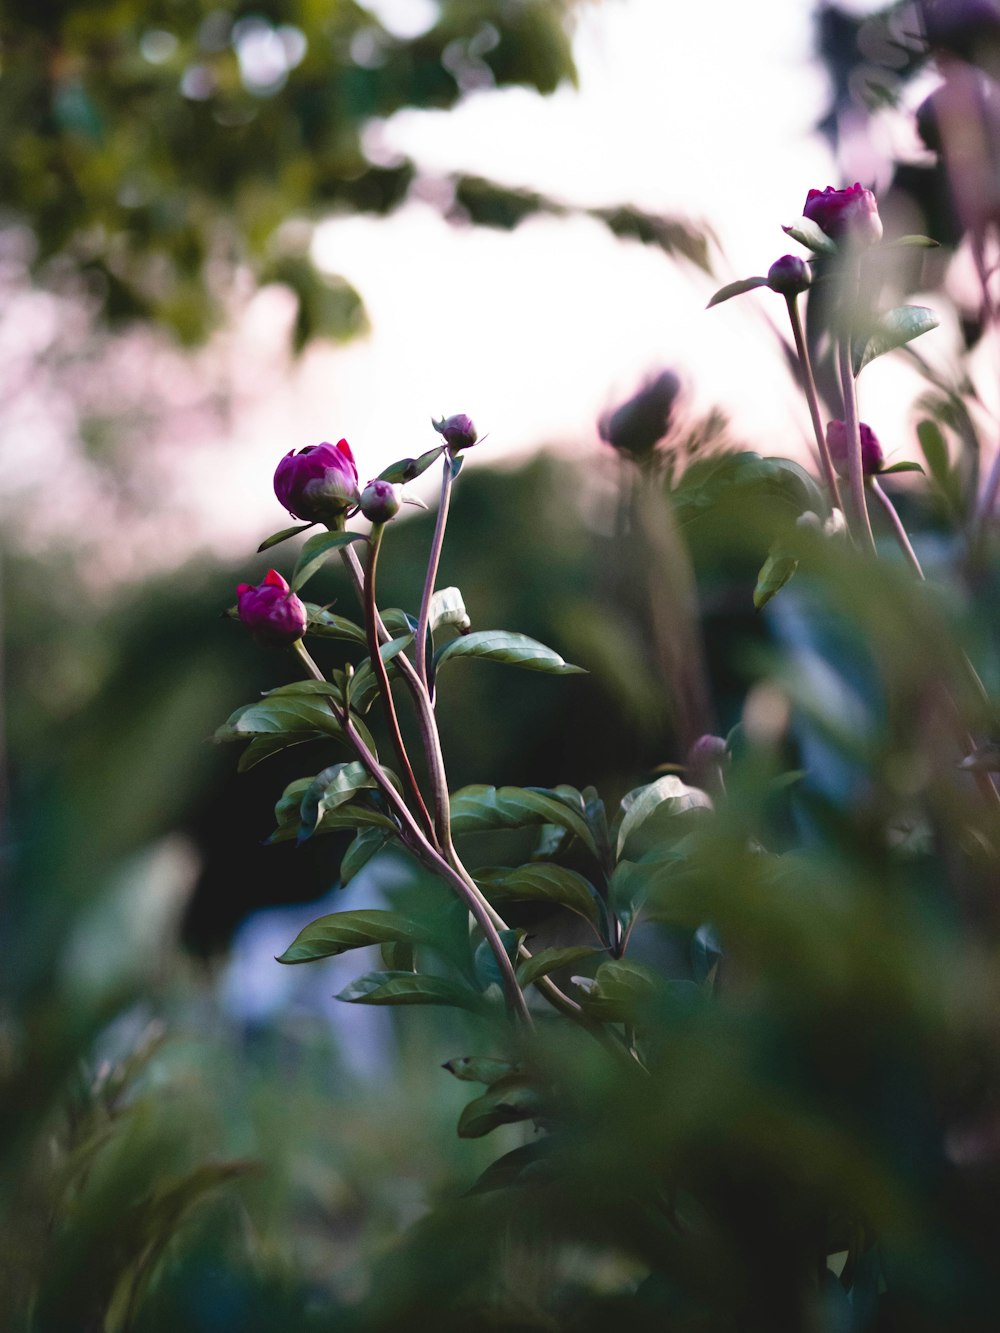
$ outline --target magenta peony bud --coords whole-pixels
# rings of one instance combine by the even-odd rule
[[[478,436],[475,425],[467,414],[456,414],[432,423],[436,431],[443,437],[451,452],[455,453],[464,448],[470,447],[476,443]]]
[[[701,771],[713,764],[719,764],[725,762],[728,757],[728,749],[726,741],[721,737],[706,733],[694,741],[689,750],[687,759],[688,767],[696,771]]]
[[[822,191],[812,189],[808,193],[802,215],[815,223],[827,236],[836,241],[849,240],[862,245],[868,245],[881,240],[883,230],[874,194],[857,182],[853,186],[840,190],[829,187]]]
[[[618,451],[639,459],[647,456],[669,431],[674,405],[682,386],[678,377],[672,370],[664,370],[641,386],[634,396],[599,420],[598,427],[600,437]]]
[[[786,297],[796,296],[807,290],[811,283],[811,274],[807,264],[800,258],[790,255],[785,255],[773,263],[768,271],[767,278],[769,289]]]
[[[374,479],[367,484],[360,496],[360,509],[365,518],[376,524],[382,524],[394,518],[399,511],[402,501],[401,487],[381,479]]]
[[[344,438],[335,445],[326,442],[288,453],[279,463],[274,476],[274,489],[279,502],[295,517],[310,522],[328,522],[338,518],[358,503],[358,472],[350,447]]]
[[[274,570],[270,570],[260,586],[241,584],[237,587],[238,610],[239,618],[251,631],[256,639],[263,645],[278,647],[287,646],[302,638],[307,624],[307,614],[305,606],[283,577]]]
[[[849,438],[845,423],[841,420],[832,420],[827,424],[826,441],[835,469],[843,476],[849,475],[849,465],[848,458]],[[867,424],[862,422],[859,428],[860,434],[863,474],[874,475],[881,471],[884,461],[883,451],[876,435]]]

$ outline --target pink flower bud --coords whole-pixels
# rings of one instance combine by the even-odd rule
[[[365,518],[376,524],[382,524],[394,518],[399,511],[402,501],[401,487],[381,479],[374,479],[367,484],[360,496],[360,509]]]
[[[861,245],[869,245],[881,240],[883,231],[874,194],[857,182],[853,186],[839,190],[829,187],[822,191],[812,189],[808,193],[802,215],[813,221],[832,241],[849,240]]]
[[[849,475],[849,464],[848,460],[849,438],[845,423],[841,420],[832,420],[827,424],[826,441],[835,469],[843,476]],[[881,471],[884,461],[884,455],[878,438],[868,425],[862,422],[859,427],[861,447],[863,474],[874,475]]]
[[[672,370],[665,370],[644,383],[633,396],[599,421],[598,428],[601,438],[618,451],[638,460],[646,457],[669,432],[674,405],[681,388],[680,379]]]
[[[250,629],[256,639],[263,645],[278,647],[287,646],[302,638],[307,624],[306,607],[296,594],[292,592],[286,580],[274,570],[270,570],[260,586],[240,584],[237,589],[238,612],[240,620]]]
[[[328,522],[338,518],[358,503],[358,472],[350,447],[344,438],[335,445],[326,442],[291,452],[280,461],[274,475],[274,489],[279,502],[295,517],[310,522]]]
[[[435,430],[443,437],[451,452],[455,453],[464,448],[470,447],[476,443],[478,436],[476,428],[470,417],[465,414],[456,414],[436,422],[432,422]]]
[[[786,254],[773,263],[768,271],[767,278],[769,288],[776,293],[788,297],[799,295],[808,289],[812,280],[808,265],[800,258]]]

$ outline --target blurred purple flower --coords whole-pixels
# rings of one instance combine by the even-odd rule
[[[307,613],[304,603],[291,591],[288,583],[278,572],[271,569],[260,586],[240,584],[237,589],[238,616],[262,645],[277,647],[288,646],[303,637],[307,622]]]
[[[637,458],[647,456],[669,431],[673,407],[681,387],[679,377],[671,370],[666,370],[649,380],[628,400],[599,421],[598,428],[601,438],[617,450]]]
[[[358,472],[350,447],[344,438],[335,445],[327,442],[290,452],[279,463],[274,476],[274,489],[279,502],[295,517],[310,522],[328,522],[338,518],[358,503]]]
[[[880,241],[883,231],[874,194],[857,182],[853,186],[839,190],[829,187],[821,191],[815,189],[809,190],[802,214],[814,223],[830,238],[836,241],[846,239],[865,245]]]
[[[828,423],[826,435],[827,445],[835,468],[843,477],[849,474],[848,452],[848,432],[844,421],[835,419]],[[881,471],[884,461],[883,451],[876,435],[868,425],[862,422],[859,427],[860,433],[863,474],[874,475]]]
[[[436,431],[441,434],[452,453],[470,447],[478,441],[478,435],[475,425],[469,416],[465,414],[456,414],[432,423]]]
[[[791,255],[784,255],[772,264],[767,275],[768,286],[772,291],[787,297],[796,296],[807,290],[811,283],[811,274],[807,264],[801,258]]]

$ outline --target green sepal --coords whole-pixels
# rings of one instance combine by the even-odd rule
[[[828,236],[822,230],[815,222],[803,216],[795,224],[787,225],[782,225],[782,231],[797,242],[815,253],[830,256],[836,255],[839,251],[836,243]]]
[[[906,460],[898,462],[894,464],[884,467],[880,471],[880,475],[886,475],[899,473],[916,472],[926,476],[923,466],[919,462]]]
[[[379,479],[393,483],[405,483],[411,481],[420,475],[426,470],[445,452],[446,446],[441,444],[429,450],[416,458],[406,458],[393,463],[380,474]]]
[[[315,526],[315,522],[308,522],[291,526],[273,534],[264,540],[257,548],[257,554],[261,553]]]

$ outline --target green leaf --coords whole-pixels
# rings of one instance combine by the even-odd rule
[[[913,248],[939,248],[941,243],[931,238],[917,234],[907,234],[887,242],[883,242],[878,248],[882,249]]]
[[[260,736],[252,740],[240,756],[237,766],[237,772],[244,773],[265,759],[290,747],[304,743],[310,740],[322,738],[326,734],[317,730],[289,736]]]
[[[325,531],[313,536],[304,543],[299,555],[290,583],[292,590],[297,591],[319,570],[330,554],[355,542],[368,540],[363,534],[340,531],[335,532]]]
[[[518,1067],[509,1061],[480,1057],[458,1057],[445,1062],[442,1067],[459,1080],[491,1085],[499,1080],[517,1072]]]
[[[514,1074],[496,1084],[484,1094],[466,1106],[460,1116],[457,1129],[458,1137],[467,1139],[482,1137],[501,1125],[537,1118],[543,1108],[539,1091],[525,1082],[523,1076]]]
[[[376,827],[369,827],[359,831],[342,858],[339,876],[341,885],[345,885],[389,842],[391,835],[387,830]]]
[[[440,445],[429,450],[418,457],[402,459],[386,468],[380,475],[379,479],[395,483],[404,483],[412,480],[420,475],[436,461],[445,451],[446,446]]]
[[[537,1141],[521,1145],[500,1157],[484,1170],[468,1192],[470,1196],[516,1185],[525,1177],[542,1174],[536,1169],[548,1157],[551,1151],[549,1138],[543,1138]]]
[[[364,630],[354,622],[348,619],[334,614],[325,608],[305,601],[308,618],[307,633],[326,638],[341,639],[367,646],[367,640]]]
[[[594,888],[586,878],[574,870],[549,862],[530,862],[514,869],[500,868],[477,872],[475,879],[491,902],[520,901],[543,901],[567,908],[584,918],[596,927],[600,924],[600,910]]]
[[[380,956],[384,968],[389,971],[416,972],[415,951],[413,945],[405,941],[385,941],[379,947]]]
[[[300,827],[297,840],[304,841],[315,832],[323,815],[327,812],[347,803],[361,790],[375,788],[377,784],[362,763],[354,761],[330,765],[314,778],[303,795],[300,807]]]
[[[768,278],[759,276],[755,276],[742,280],[738,280],[724,286],[714,293],[707,305],[707,310],[732,298],[763,286],[768,286]]]
[[[798,567],[799,559],[784,552],[777,542],[768,555],[758,574],[753,594],[754,609],[760,610],[790,581]]]
[[[505,786],[500,788],[475,784],[464,788],[451,797],[452,828],[455,833],[467,833],[544,824],[555,824],[570,831],[596,856],[597,852],[591,831],[583,815],[572,808],[564,798],[546,789]]]
[[[262,553],[286,540],[315,526],[315,521],[291,526],[273,534],[264,540],[257,549],[257,553]]]
[[[404,636],[408,634],[415,634],[417,627],[417,619],[399,608],[389,608],[381,612],[383,623],[394,637]]]
[[[524,635],[500,631],[480,631],[453,639],[434,654],[434,663],[439,669],[445,661],[458,657],[475,657],[520,666],[527,669],[554,674],[581,674],[584,669],[568,663],[555,651]]]
[[[473,964],[475,975],[484,991],[493,986],[499,987],[501,993],[505,989],[504,980],[499,964],[491,946],[484,938],[476,947],[473,958]],[[501,943],[511,963],[515,964],[521,936],[521,932],[511,929],[505,929],[498,932]]]
[[[328,706],[319,699],[304,695],[275,692],[260,700],[237,709],[214,734],[214,739],[219,742],[249,739],[262,736],[297,736],[308,739],[303,733],[341,736],[341,726]]]
[[[852,363],[854,376],[859,375],[862,369],[874,359],[911,341],[938,326],[939,320],[932,310],[926,307],[905,305],[891,310],[880,316],[872,330],[855,336],[852,340]]]
[[[379,683],[371,664],[370,659],[366,658],[360,663],[351,680],[349,698],[352,712],[366,713],[379,694]],[[381,646],[379,650],[379,655],[388,668],[396,656],[407,648],[413,639],[413,633],[408,633]],[[395,672],[389,669],[388,674],[391,680]]]
[[[901,461],[894,464],[884,467],[880,471],[880,475],[885,475],[897,473],[916,472],[924,475],[924,468],[917,461]]]
[[[517,969],[518,982],[523,989],[553,971],[563,967],[573,966],[599,954],[603,951],[583,946],[551,948],[541,950],[522,962]]]
[[[353,949],[393,941],[429,945],[435,943],[435,932],[422,923],[393,911],[372,909],[336,913],[319,918],[304,928],[277,961],[286,964],[302,963],[339,955]]]
[[[480,993],[458,983],[432,975],[393,971],[389,972],[370,972],[355,980],[335,997],[345,1002],[378,1005],[443,1005],[481,1012],[489,1008]]]
[[[816,253],[831,256],[838,253],[836,243],[829,238],[815,222],[802,216],[795,224],[781,226],[784,232],[800,244]]]
[[[675,815],[694,809],[709,809],[713,806],[710,797],[701,789],[687,785],[673,774],[664,776],[645,786],[633,790],[621,800],[621,821],[618,829],[616,846],[617,856],[621,856],[628,840],[654,813],[666,805],[668,814]]]
[[[945,494],[950,493],[951,485],[948,447],[942,431],[936,422],[930,419],[924,419],[917,424],[917,437],[932,479]]]
[[[650,893],[665,886],[678,872],[679,864],[686,858],[679,845],[669,849],[657,848],[655,860],[652,855],[638,860],[620,859],[611,874],[609,885],[609,899],[620,919],[627,920],[633,915],[636,907],[642,904]]]
[[[599,968],[594,979],[595,985],[584,990],[581,1003],[586,1012],[605,1021],[633,1023],[640,1018],[662,983],[655,972],[639,964],[615,960],[605,963]]]
[[[432,634],[436,633],[441,627],[453,627],[461,634],[467,633],[471,624],[460,590],[455,586],[437,590],[432,596],[429,611],[429,627]]]

